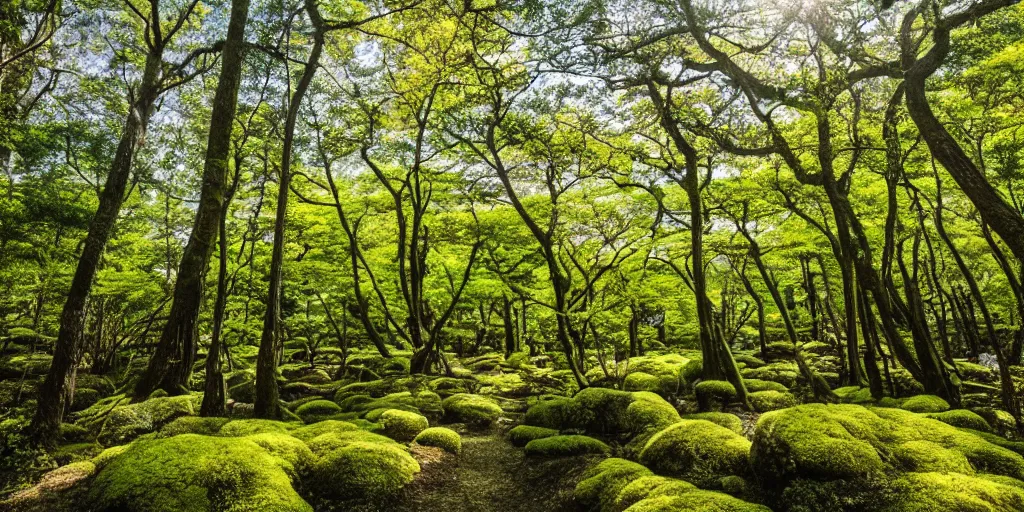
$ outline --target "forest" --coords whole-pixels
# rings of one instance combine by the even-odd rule
[[[1024,4],[1006,0],[0,0],[0,511],[801,512],[1021,512],[1024,501]]]

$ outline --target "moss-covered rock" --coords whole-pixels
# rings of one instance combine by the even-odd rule
[[[184,395],[183,396],[152,398],[139,403],[115,406],[107,415],[93,417],[101,422],[98,440],[105,445],[122,444],[144,434],[154,432],[164,425],[177,418],[196,414],[200,405],[198,396]]]
[[[934,419],[953,426],[985,432],[991,432],[992,428],[986,420],[976,413],[965,409],[957,409],[937,413],[927,414],[928,418]]]
[[[507,435],[511,443],[515,446],[522,447],[531,441],[535,440],[559,435],[559,431],[555,429],[526,425],[520,425],[511,429]]]
[[[297,424],[274,420],[260,419],[241,419],[239,420],[232,420],[224,424],[218,432],[219,436],[234,437],[239,437],[261,433],[286,433],[298,427]]]
[[[461,436],[453,430],[443,427],[431,427],[420,432],[414,439],[415,443],[425,446],[430,446],[440,448],[450,453],[455,454],[461,453]]]
[[[674,495],[659,496],[645,499],[628,508],[626,512],[676,512],[680,511],[693,512],[772,512],[769,508],[762,505],[746,502],[724,493],[700,490]]]
[[[382,433],[393,439],[406,442],[411,441],[421,432],[429,427],[429,422],[426,417],[416,413],[405,411],[392,409],[382,413],[379,419]]]
[[[307,442],[323,434],[348,432],[359,430],[359,427],[352,423],[338,420],[326,420],[324,421],[301,427],[288,431],[291,436]]]
[[[295,409],[295,414],[301,418],[305,423],[315,423],[329,418],[341,412],[341,407],[333,401],[323,399],[319,399],[304,403]]]
[[[661,496],[677,495],[696,490],[694,485],[685,481],[662,476],[644,476],[634,480],[621,489],[615,499],[615,510],[625,510],[644,499]]]
[[[756,368],[746,368],[741,371],[743,378],[771,381],[781,384],[788,388],[792,388],[795,384],[799,376],[799,369],[796,363],[791,361],[778,361]]]
[[[894,502],[880,511],[885,512],[932,512],[943,511],[974,512],[1007,512],[1024,510],[1024,488],[1019,481],[1013,484],[991,479],[967,476],[955,473],[923,472],[905,474],[895,483]]]
[[[637,371],[627,375],[623,383],[623,388],[627,391],[647,391],[656,392],[660,391],[662,387],[662,383],[659,377],[648,373]]]
[[[526,424],[559,430],[575,429],[598,435],[625,436],[630,437],[649,430],[660,428],[679,420],[679,416],[675,408],[659,395],[649,392],[627,392],[604,388],[593,387],[582,390],[573,399],[558,399],[539,402],[528,410],[524,420]]]
[[[289,463],[296,473],[303,473],[311,464],[313,460],[313,454],[305,442],[288,434],[268,432],[246,436],[242,438],[251,441],[262,447],[269,453]]]
[[[694,387],[694,392],[696,396],[699,407],[703,410],[709,410],[730,404],[736,400],[737,394],[734,386],[726,381],[708,380],[697,383]]]
[[[460,393],[451,396],[443,400],[442,405],[445,415],[445,419],[450,422],[457,422],[478,425],[486,425],[492,423],[500,417],[503,411],[494,399],[479,395]]]
[[[807,404],[762,415],[755,431],[751,453],[751,466],[768,490],[786,490],[782,493],[806,507],[825,509],[841,502],[853,503],[857,500],[882,500],[881,504],[871,501],[871,506],[881,510],[891,499],[893,476],[911,472],[954,472],[969,477],[975,474],[987,473],[1020,479],[1024,478],[1024,457],[1005,448],[993,444],[979,436],[921,415],[898,409],[877,408],[869,409],[855,405]],[[856,493],[872,489],[872,485],[881,487],[858,497]]]
[[[681,419],[698,420],[706,420],[729,429],[738,434],[743,434],[743,429],[742,420],[734,414],[722,412],[703,412],[683,415]]]
[[[310,441],[309,445],[315,456],[307,481],[310,488],[319,498],[332,501],[379,499],[394,495],[413,479],[414,475],[420,471],[419,464],[409,454],[404,447],[385,437],[362,431],[324,434]]]
[[[171,437],[183,434],[192,434],[213,435],[218,433],[223,425],[230,421],[226,418],[218,417],[206,417],[186,416],[175,419],[161,428],[159,433],[160,437]]]
[[[646,444],[639,456],[639,462],[660,474],[678,477],[702,487],[712,487],[720,478],[730,475],[745,475],[749,473],[748,457],[752,443],[735,432],[729,429],[705,420],[683,420],[655,434]]]
[[[789,390],[783,385],[777,382],[754,379],[744,379],[744,384],[749,392],[769,391],[788,392]]]
[[[790,393],[771,390],[760,391],[749,393],[748,397],[752,408],[758,412],[766,412],[791,407],[797,404],[797,398]]]
[[[938,413],[950,410],[950,404],[938,396],[930,395],[918,395],[909,398],[901,404],[901,408],[908,411],[920,413]]]
[[[641,464],[620,458],[610,458],[604,460],[588,469],[584,472],[582,480],[578,483],[574,491],[574,500],[587,511],[601,508],[603,503],[609,508],[608,504],[613,504],[623,488],[635,480],[642,477],[653,476],[652,472]]]
[[[313,510],[293,488],[289,477],[290,463],[269,453],[255,442],[244,439],[227,439],[188,434],[164,439],[136,441],[102,468],[88,487],[90,507],[103,510],[129,510],[141,512],[160,512],[230,510],[260,510],[290,512]]]
[[[557,435],[533,440],[528,442],[525,446],[525,453],[529,456],[543,456],[547,457],[570,456],[589,454],[610,454],[610,448],[604,443],[596,439],[582,435]]]

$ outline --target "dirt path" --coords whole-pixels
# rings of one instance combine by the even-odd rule
[[[416,481],[407,487],[398,503],[391,503],[387,510],[407,512],[499,512],[557,512],[574,510],[572,503],[572,491],[579,479],[582,471],[592,462],[580,457],[539,460],[525,458],[522,449],[514,447],[498,432],[464,434],[462,454],[457,457],[447,455],[443,456],[424,454],[423,471]]]

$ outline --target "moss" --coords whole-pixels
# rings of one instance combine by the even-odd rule
[[[374,397],[382,397],[388,394],[405,391],[409,390],[395,380],[390,378],[364,382],[358,382],[346,385],[340,388],[335,394],[334,401],[340,403],[349,396],[355,394],[365,394]]]
[[[729,475],[744,475],[749,472],[748,457],[751,445],[750,441],[729,429],[705,420],[683,420],[653,435],[640,454],[638,461],[660,474],[679,477],[702,487],[710,487],[722,477]]]
[[[937,413],[927,414],[928,418],[935,419],[944,423],[957,427],[970,429],[985,432],[992,432],[992,428],[986,420],[979,415],[971,411],[964,409],[957,409]]]
[[[524,421],[527,425],[549,428],[557,430],[567,423],[570,415],[569,409],[575,405],[572,399],[558,398],[560,399],[547,400],[539,402],[528,409],[524,417]]]
[[[432,427],[424,430],[417,434],[414,440],[416,443],[425,446],[437,447],[455,455],[461,453],[461,436],[453,430],[442,427]]]
[[[72,403],[70,409],[72,411],[78,411],[86,409],[100,400],[101,396],[100,392],[94,389],[81,387],[76,389],[75,389]]]
[[[439,418],[443,412],[440,395],[429,391],[421,391],[414,393],[407,391],[391,393],[379,398],[374,398],[366,394],[352,395],[347,397],[338,404],[344,412],[358,412],[360,416],[366,417],[370,411],[379,411],[378,414],[388,409],[397,409],[420,413],[428,417]]]
[[[964,458],[975,471],[1024,478],[1024,457],[989,442],[981,437],[917,414],[897,409],[869,409],[854,405],[807,404],[762,415],[755,431],[750,462],[761,480],[771,487],[784,487],[789,481],[800,478],[823,480],[862,480],[882,477],[886,474],[911,468],[941,467],[947,470],[969,471],[963,464]]]
[[[533,389],[523,379],[518,373],[503,373],[495,375],[479,375],[477,379],[480,385],[478,392],[480,394],[511,397],[524,397],[533,394]]]
[[[558,399],[539,402],[527,411],[524,421],[529,425],[550,428],[558,430],[577,429],[593,434],[616,435],[634,435],[673,423],[679,419],[678,413],[673,406],[657,394],[649,392],[628,392],[602,388],[588,388],[581,391],[573,399]]]
[[[222,426],[219,432],[219,436],[234,437],[239,437],[262,433],[286,433],[296,428],[295,424],[288,423],[280,421],[263,419],[242,419],[229,421]]]
[[[295,409],[295,414],[307,423],[314,423],[330,417],[342,411],[341,407],[334,402],[329,400],[320,399],[305,403]]]
[[[139,403],[124,405],[119,405],[113,408],[102,424],[99,434],[99,441],[105,445],[121,444],[131,440],[143,434],[154,432],[164,425],[179,417],[197,414],[199,404],[196,396],[188,395],[182,396],[153,398]]]
[[[411,441],[421,432],[429,427],[429,422],[425,416],[412,412],[392,409],[384,412],[380,417],[379,421],[381,425],[383,433],[389,437],[401,441]]]
[[[525,453],[529,456],[543,456],[547,457],[570,456],[589,454],[608,454],[611,450],[606,444],[596,439],[582,435],[558,435],[532,440],[525,445]]]
[[[636,479],[624,486],[616,496],[614,505],[616,510],[626,510],[635,503],[651,497],[679,494],[695,490],[695,486],[686,481],[660,476],[645,476]]]
[[[645,499],[625,510],[629,512],[675,512],[679,511],[696,512],[772,512],[766,506],[746,502],[723,493],[718,492],[697,490],[676,495],[659,496]]]
[[[228,389],[228,396],[232,399],[238,402],[249,403],[253,403],[255,400],[255,380],[246,380],[230,386]]]
[[[953,473],[924,472],[904,474],[896,483],[897,493],[895,503],[883,509],[883,512],[928,512],[943,511],[976,512],[1007,512],[1024,510],[1024,489],[1014,485],[1009,485],[986,479]]]
[[[191,433],[194,434],[213,435],[219,432],[222,426],[229,421],[227,418],[217,417],[203,417],[187,416],[178,418],[164,426],[159,433],[160,437],[172,437],[176,435]]]
[[[130,445],[121,445],[107,448],[91,459],[93,463],[97,468],[101,468],[114,459],[122,454]]]
[[[460,393],[446,398],[442,403],[446,419],[453,422],[460,422],[479,425],[484,424],[489,424],[495,421],[503,412],[500,406],[492,399],[479,395]]]
[[[763,360],[756,357],[750,354],[736,354],[733,359],[738,363],[745,364],[747,368],[751,368],[752,369],[761,367],[766,364]]]
[[[267,432],[248,436],[242,438],[253,442],[262,447],[269,453],[289,463],[296,472],[301,472],[308,468],[313,459],[313,454],[305,442],[287,434]]]
[[[65,442],[84,441],[89,437],[89,430],[77,424],[67,423],[61,423],[59,429],[60,438]]]
[[[794,361],[781,361],[772,363],[756,368],[747,368],[741,371],[744,378],[770,381],[779,383],[791,389],[794,386],[799,375],[799,369]]]
[[[682,416],[682,419],[699,420],[706,420],[729,429],[738,434],[743,434],[743,429],[742,422],[739,417],[731,413],[719,412],[706,412],[702,413],[695,413]]]
[[[346,500],[381,499],[395,494],[413,479],[414,475],[420,471],[420,466],[402,446],[384,437],[361,431],[325,434],[308,443],[316,457],[310,470],[308,481],[310,488],[319,497],[326,500]]]
[[[734,386],[726,381],[709,380],[700,382],[694,386],[694,390],[699,406],[702,410],[708,410],[716,406],[726,405],[735,401],[737,395]]]
[[[744,384],[749,392],[770,391],[788,392],[789,390],[783,385],[776,382],[754,379],[744,379]]]
[[[298,428],[290,431],[289,434],[296,438],[307,442],[321,435],[331,433],[338,433],[359,430],[357,426],[348,422],[336,420],[326,420],[320,422]]]
[[[634,434],[671,424],[679,420],[679,414],[673,406],[658,395],[647,392],[635,392],[633,396],[633,401],[626,407],[626,420],[623,431]]]
[[[691,384],[701,377],[703,373],[703,361],[700,359],[694,359],[685,364],[680,371],[680,377],[686,384]]]
[[[901,408],[908,411],[920,413],[938,413],[950,410],[950,405],[943,399],[937,396],[931,395],[918,395],[907,399],[902,405]]]
[[[623,387],[626,391],[645,391],[658,392],[662,387],[662,382],[657,376],[643,372],[633,372],[626,376],[624,380]]]
[[[904,443],[896,447],[891,453],[894,463],[900,465],[902,470],[909,471],[928,472],[932,471],[961,473],[971,475],[975,473],[974,469],[969,462],[964,454],[955,451],[949,450],[933,442],[924,440],[917,440]]]
[[[476,385],[475,380],[463,378],[445,377],[440,377],[429,382],[428,386],[434,391],[443,394],[470,393],[475,389]]]
[[[510,430],[507,435],[510,441],[514,446],[521,447],[534,440],[555,436],[559,434],[558,430],[549,428],[526,425],[520,425]]]
[[[980,364],[964,361],[955,361],[956,368],[964,380],[982,382],[994,382],[997,378],[996,373],[990,368]]]
[[[788,392],[784,392],[769,390],[767,391],[759,391],[751,393],[748,395],[752,408],[758,412],[764,412],[791,407],[796,405],[797,401],[795,396]]]
[[[313,509],[293,490],[286,468],[290,465],[281,458],[273,456],[254,442],[243,439],[228,439],[186,434],[170,438],[138,441],[127,448],[124,453],[110,461],[97,475],[90,485],[89,500],[92,507],[104,510],[130,510],[142,512],[232,510],[300,511]]]
[[[869,388],[864,388],[857,386],[845,386],[834,390],[834,392],[841,401],[847,403],[861,404],[874,402],[874,399]]]
[[[735,496],[743,496],[747,494],[749,490],[749,486],[746,479],[739,476],[731,475],[721,478],[719,481],[719,485],[723,492]]]
[[[613,504],[623,488],[638,478],[652,476],[653,474],[649,469],[637,463],[625,459],[615,458],[609,458],[587,469],[582,476],[582,480],[578,483],[574,491],[574,497],[577,503],[584,509],[596,509],[603,504]]]
[[[81,499],[85,482],[97,472],[97,467],[90,461],[80,461],[57,468],[43,475],[35,486],[15,493],[5,500],[0,500],[0,509],[25,512],[48,512],[66,510],[78,510],[82,508]]]

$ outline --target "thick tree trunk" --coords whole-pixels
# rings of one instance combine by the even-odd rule
[[[136,385],[133,395],[134,400],[144,400],[153,390],[160,388],[172,394],[187,393],[197,350],[197,331],[205,278],[225,208],[231,138],[244,58],[244,35],[249,9],[249,0],[233,0],[227,35],[222,54],[222,67],[214,99],[204,167],[201,196],[192,230],[179,265],[170,313],[161,335],[158,346],[146,370]]]
[[[32,423],[32,431],[36,443],[50,447],[56,442],[61,421],[68,404],[65,399],[74,386],[76,367],[83,343],[86,303],[91,290],[92,283],[104,249],[123,202],[136,153],[143,140],[151,113],[159,92],[160,70],[162,63],[162,47],[157,46],[148,53],[141,81],[135,96],[137,100],[131,107],[103,190],[99,199],[99,205],[90,225],[62,313],[60,328],[50,368],[39,392],[38,407]]]

